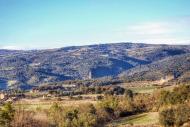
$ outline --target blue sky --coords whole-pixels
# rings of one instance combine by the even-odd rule
[[[190,0],[0,0],[0,48],[15,49],[51,48],[54,48],[75,45],[97,44],[102,43],[125,42],[159,43],[178,44],[190,44]]]

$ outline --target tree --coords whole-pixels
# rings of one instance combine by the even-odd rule
[[[55,103],[50,107],[49,112],[49,117],[51,121],[52,121],[54,125],[59,127],[60,125],[61,127],[64,121],[62,120],[64,120],[63,117],[64,119],[63,115],[63,111],[61,107],[62,106],[60,106],[56,103]]]
[[[114,117],[115,116],[114,112],[118,107],[119,103],[119,99],[116,97],[111,95],[107,95],[103,100],[101,100],[99,104],[101,108],[103,108],[106,112],[110,114],[110,116]]]
[[[177,106],[177,108],[175,110],[175,125],[178,127],[182,125],[186,122],[188,122],[188,121],[190,117],[190,107],[188,105],[184,104]]]
[[[12,105],[10,104],[12,103],[6,103],[0,110],[0,125],[4,127],[10,127],[11,121],[13,120],[15,111]]]
[[[159,114],[159,118],[160,124],[164,126],[165,127],[173,127],[175,122],[175,113],[173,108],[170,108],[162,110]]]
[[[127,99],[132,99],[133,97],[133,91],[129,89],[126,89],[124,94]]]

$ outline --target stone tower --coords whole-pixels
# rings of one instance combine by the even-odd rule
[[[92,79],[92,73],[90,69],[88,76],[88,79]]]

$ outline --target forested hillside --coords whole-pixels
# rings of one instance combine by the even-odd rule
[[[0,50],[0,76],[1,88],[5,88],[7,86],[21,86],[25,88],[35,85],[39,85],[43,83],[52,82],[56,82],[68,80],[81,79],[95,79],[105,77],[117,77],[124,76],[126,79],[143,80],[149,79],[153,80],[161,78],[168,74],[173,74],[175,73],[181,75],[186,72],[190,70],[190,46],[170,45],[160,45],[128,43],[116,43],[114,44],[108,44],[92,45],[84,46],[68,47],[56,49],[39,50],[23,51]]]

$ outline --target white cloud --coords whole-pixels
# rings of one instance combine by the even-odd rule
[[[164,21],[146,22],[136,24],[132,24],[129,26],[121,29],[119,33],[117,34],[120,38],[124,38],[128,39],[133,42],[159,43],[172,44],[190,44],[190,30],[189,32],[190,26],[190,17],[184,17],[182,18],[177,18]]]
[[[9,45],[11,46],[1,46],[0,49],[4,49],[15,50],[19,50],[23,49],[23,47],[13,46]]]
[[[169,25],[165,23],[162,23],[156,22],[154,23],[147,23],[134,25],[129,27],[128,30],[130,32],[134,34],[140,34],[144,35],[149,34],[147,35],[156,34],[164,34],[173,32],[173,31],[170,25]]]
[[[7,50],[34,50],[34,49],[44,49],[42,47],[34,47],[34,46],[24,46],[24,45],[6,45],[6,46],[0,46],[0,49],[7,49]],[[45,49],[45,48],[44,48]]]

